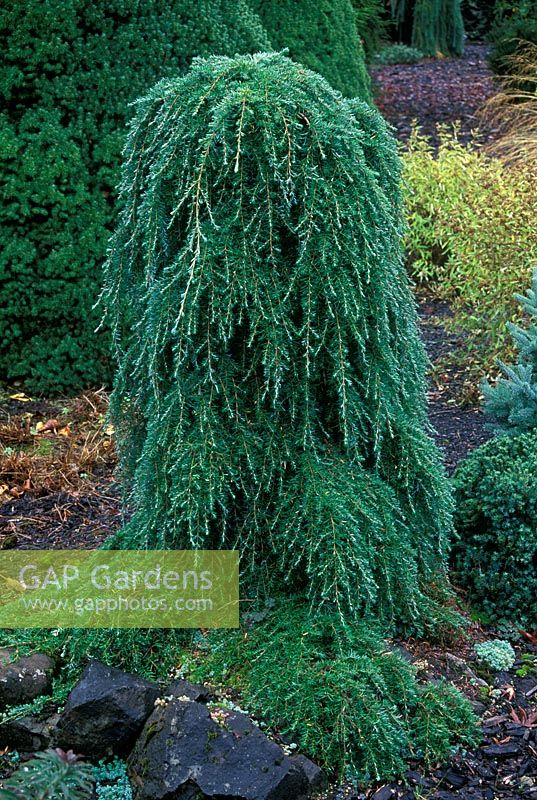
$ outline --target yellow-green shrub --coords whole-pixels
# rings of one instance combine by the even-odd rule
[[[443,132],[437,156],[426,138],[414,133],[404,157],[404,173],[408,228],[407,243],[411,276],[418,282],[429,284],[437,296],[450,301],[462,310],[457,319],[466,329],[478,336],[486,333],[495,352],[500,349],[507,335],[505,324],[508,319],[515,319],[519,310],[513,295],[530,282],[532,268],[537,262],[537,190],[534,171],[527,165],[508,166],[498,158],[491,158],[477,148],[467,148],[458,141],[456,135]]]

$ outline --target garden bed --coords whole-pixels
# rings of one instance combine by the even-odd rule
[[[14,386],[0,402],[0,442],[6,455],[0,478],[0,548],[35,549],[78,549],[99,547],[121,524],[120,494],[114,478],[115,465],[113,433],[106,419],[107,398],[104,392],[87,393],[74,400],[50,401],[30,399]],[[467,636],[441,645],[411,640],[394,643],[407,659],[415,663],[420,681],[446,679],[454,683],[468,696],[481,720],[482,744],[468,751],[456,751],[448,762],[425,770],[418,760],[410,763],[406,779],[357,792],[349,786],[333,786],[322,796],[331,800],[382,800],[467,799],[481,800],[537,798],[537,635],[532,632],[493,630],[483,626],[483,621],[469,620]],[[481,45],[469,45],[463,59],[426,60],[415,65],[374,68],[380,108],[395,127],[399,138],[406,142],[416,117],[424,133],[438,142],[436,124],[460,121],[460,141],[469,143],[478,124],[477,111],[494,87],[485,61],[486,49]],[[448,305],[433,297],[420,298],[421,331],[432,365],[429,380],[429,415],[435,437],[442,450],[447,471],[452,474],[458,462],[490,437],[480,406],[480,394],[471,355],[465,351],[465,337],[446,328],[442,322],[454,313]],[[508,635],[515,639],[517,660],[511,670],[493,673],[480,666],[473,649],[474,643]],[[481,126],[478,141],[494,139],[495,130]]]

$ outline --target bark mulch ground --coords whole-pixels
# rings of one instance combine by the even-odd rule
[[[496,132],[479,120],[478,113],[485,102],[494,92],[494,83],[486,61],[487,47],[482,44],[468,44],[463,58],[428,59],[413,65],[378,66],[371,69],[377,94],[376,102],[384,117],[395,127],[398,138],[403,141],[408,140],[414,120],[418,121],[420,130],[438,144],[437,125],[460,122],[460,137],[462,142],[471,142],[473,130],[479,128],[482,141],[492,141]]]
[[[444,303],[429,299],[419,305],[421,335],[431,362],[434,379],[431,377],[428,395],[429,405],[429,417],[437,443],[442,451],[448,473],[452,474],[460,460],[467,456],[469,452],[489,439],[492,433],[486,428],[486,419],[481,409],[479,388],[473,379],[469,381],[466,372],[464,359],[465,353],[463,337],[446,331],[441,319],[452,315],[451,309]],[[460,360],[450,364],[448,359],[457,353]],[[437,369],[443,363],[442,370]],[[448,362],[443,364],[447,356]]]
[[[97,547],[120,526],[121,520],[119,492],[114,480],[115,456],[112,437],[105,420],[106,396],[103,392],[87,392],[75,400],[58,401],[34,400],[16,392],[23,400],[7,396],[0,404],[0,445],[4,448],[0,466],[0,550],[15,546],[19,549],[72,549]]]

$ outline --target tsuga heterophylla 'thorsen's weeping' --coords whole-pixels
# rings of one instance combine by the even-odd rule
[[[451,523],[450,496],[437,452],[427,429],[424,384],[425,354],[417,332],[415,308],[403,266],[400,241],[403,227],[399,189],[400,169],[394,141],[378,112],[361,101],[342,98],[325,80],[279,54],[197,60],[186,77],[161,82],[139,103],[125,151],[120,219],[111,248],[104,294],[119,364],[111,408],[117,431],[122,474],[133,515],[114,542],[114,546],[148,548],[240,548],[244,585],[285,586],[348,617],[375,615],[386,625],[418,630],[437,621],[447,589],[445,554]]]

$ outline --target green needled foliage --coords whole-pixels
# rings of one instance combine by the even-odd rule
[[[453,554],[455,578],[458,585],[466,589],[469,601],[485,611],[494,620],[508,620],[527,630],[534,630],[537,622],[537,429],[527,433],[496,437],[473,451],[459,465],[454,477],[456,504],[456,523],[458,535]]]
[[[391,10],[400,40],[412,46],[427,56],[435,56],[440,53],[444,55],[461,55],[464,48],[464,26],[461,9],[461,0],[391,0]]]
[[[248,632],[214,632],[209,637],[209,649],[201,662],[193,667],[192,678],[230,685],[241,693],[241,702],[248,710],[277,721],[279,731],[297,743],[327,771],[360,781],[387,780],[406,772],[405,759],[418,756],[428,765],[446,757],[454,743],[476,744],[479,738],[470,704],[454,687],[444,683],[418,683],[415,669],[397,648],[386,644],[374,629],[362,622],[344,625],[338,616],[323,612],[313,614],[300,603],[287,600],[277,604],[262,623],[249,627]]]
[[[526,296],[516,295],[531,321],[526,329],[508,322],[508,327],[513,338],[514,344],[518,351],[518,363],[512,367],[500,362],[503,374],[492,387],[487,381],[482,387],[485,399],[485,411],[494,421],[493,428],[498,432],[513,434],[527,433],[537,428],[537,268],[533,274],[532,288],[528,290]]]
[[[355,20],[358,34],[363,44],[366,60],[370,61],[378,50],[385,44],[389,21],[389,17],[384,6],[384,0],[350,0],[354,10]]]
[[[364,49],[358,33],[356,13],[350,0],[277,0],[250,0],[252,7],[259,15],[275,48],[288,48],[290,58],[321,74],[336,90],[349,97],[359,97],[364,100],[371,100],[370,80],[365,64]]]
[[[0,378],[25,379],[32,391],[61,392],[100,383],[111,377],[108,336],[94,334],[100,315],[92,309],[99,293],[108,238],[115,219],[113,203],[130,102],[161,78],[185,71],[195,55],[230,54],[268,49],[270,44],[257,17],[242,0],[137,0],[114,0],[92,3],[75,0],[5,0],[0,11],[0,40],[2,55],[0,74],[0,147],[3,157],[0,179],[2,199],[0,246]]]
[[[2,782],[4,789],[0,789],[0,799],[5,800],[52,800],[56,798],[64,800],[87,800],[92,797],[94,785],[93,771],[90,765],[80,761],[71,752],[65,753],[60,750],[46,750],[48,751],[35,754],[31,760],[27,761],[8,778]]]
[[[417,630],[436,623],[443,611],[437,601],[446,595],[445,554],[451,526],[451,499],[437,450],[427,432],[424,378],[425,358],[401,253],[400,166],[394,142],[378,112],[361,101],[346,101],[321,78],[279,54],[196,60],[187,77],[162,82],[140,101],[125,151],[120,218],[106,269],[105,298],[119,365],[111,407],[116,426],[123,476],[134,515],[112,544],[138,548],[239,548],[244,578],[254,590],[284,584],[348,617],[376,615],[388,625]]]

